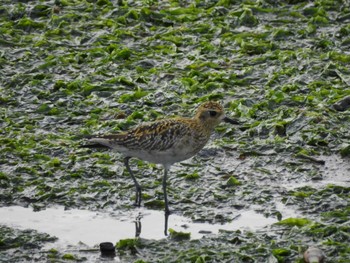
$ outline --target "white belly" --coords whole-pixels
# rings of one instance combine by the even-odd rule
[[[120,148],[115,150],[127,156],[134,157],[153,163],[161,164],[167,166],[171,165],[174,163],[182,161],[190,158],[196,154],[202,149],[205,144],[201,145],[196,145],[196,147],[181,143],[174,146],[164,151],[156,151],[134,150],[124,149]]]

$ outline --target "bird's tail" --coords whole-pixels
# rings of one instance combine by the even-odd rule
[[[107,146],[102,144],[93,142],[89,142],[90,139],[96,138],[96,136],[92,135],[82,135],[78,137],[81,139],[86,139],[88,140],[87,144],[81,145],[78,147],[81,148],[98,149],[107,149],[111,148]]]

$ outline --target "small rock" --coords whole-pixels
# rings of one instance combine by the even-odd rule
[[[153,60],[145,59],[143,60],[142,60],[138,63],[140,67],[142,67],[144,69],[150,69],[155,67],[156,66],[156,62]]]
[[[338,111],[344,111],[350,108],[350,96],[346,96],[348,97],[345,97],[333,104],[334,109]]]
[[[115,255],[115,245],[114,247],[113,243],[109,242],[102,242],[104,243],[100,243],[100,251],[102,256],[105,257],[114,257]]]
[[[206,230],[201,230],[199,231],[198,232],[198,233],[203,234],[212,234],[212,231]]]
[[[325,259],[325,256],[322,250],[316,247],[310,247],[305,251],[304,255],[304,259],[306,263],[323,263]]]
[[[222,149],[221,149],[217,147],[208,147],[203,149],[197,154],[202,158],[207,158],[211,157],[216,156],[222,152]]]

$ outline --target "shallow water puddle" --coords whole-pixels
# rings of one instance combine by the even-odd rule
[[[148,239],[160,239],[166,237],[164,232],[165,222],[165,217],[162,211],[147,210],[142,208],[131,211],[127,211],[114,213],[104,212],[95,212],[76,209],[66,210],[62,207],[55,207],[36,212],[31,209],[18,206],[0,207],[0,224],[22,229],[33,229],[58,237],[60,243],[73,245],[81,242],[89,246],[93,246],[102,242],[116,242],[121,239],[130,238],[137,236]],[[191,232],[191,238],[196,239],[208,234],[217,234],[220,229],[225,230],[250,229],[255,230],[276,222],[274,218],[267,218],[253,211],[246,211],[241,213],[232,223],[222,224],[193,223],[190,219],[176,215],[170,215],[168,219],[168,227],[178,231],[187,232]]]
[[[293,190],[297,188],[308,186],[317,189],[326,187],[328,185],[336,185],[346,187],[350,186],[350,158],[342,158],[336,155],[332,155],[330,156],[320,156],[318,160],[322,160],[326,163],[320,167],[319,179],[315,180],[306,181],[300,182],[293,182],[289,184],[283,184],[289,190]]]

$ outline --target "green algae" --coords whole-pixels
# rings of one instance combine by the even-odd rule
[[[311,223],[310,220],[309,220],[305,218],[288,218],[283,220],[282,220],[275,224],[281,225],[294,226],[296,226],[301,227]]]
[[[232,187],[239,185],[241,185],[241,183],[238,179],[233,176],[230,176],[226,183],[227,186]]]
[[[137,238],[133,239],[123,239],[118,241],[116,245],[116,248],[120,251],[130,252],[134,254],[137,252],[137,248],[142,245],[142,242]]]
[[[224,234],[221,238],[192,242],[186,247],[170,244],[156,256],[163,262],[196,262],[228,260],[266,262],[272,253],[279,261],[295,261],[298,257],[298,249],[287,239],[289,234],[301,246],[316,237],[330,237],[322,244],[334,262],[344,261],[349,255],[348,246],[342,244],[341,238],[346,230],[337,225],[345,222],[348,215],[348,188],[332,185],[285,191],[283,183],[321,179],[327,176],[320,155],[342,156],[345,162],[349,155],[349,111],[337,112],[331,106],[337,101],[349,95],[348,45],[350,28],[346,23],[349,19],[348,10],[341,1],[211,1],[184,3],[176,1],[62,1],[3,2],[1,8],[0,94],[1,146],[0,162],[3,168],[0,174],[1,204],[31,204],[39,209],[51,204],[61,204],[71,207],[124,209],[129,207],[134,195],[133,187],[120,159],[105,153],[91,153],[77,148],[81,142],[73,139],[76,135],[85,134],[108,133],[126,129],[138,123],[169,115],[191,115],[196,103],[210,99],[223,100],[228,115],[238,117],[243,124],[237,127],[221,126],[217,130],[212,143],[225,149],[226,160],[219,154],[191,159],[190,165],[177,165],[169,181],[169,197],[175,200],[174,209],[194,219],[210,222],[233,220],[232,207],[264,206],[265,213],[275,213],[272,202],[276,198],[295,205],[306,220],[321,222],[314,230],[307,224],[302,226],[296,240],[291,229],[284,237],[242,234]],[[137,165],[137,175],[143,186],[143,194],[150,201],[144,205],[154,209],[163,209],[159,178],[163,171],[154,167]],[[157,252],[163,243],[154,241],[151,248],[143,248],[145,262],[153,262],[149,254]],[[224,246],[228,239],[243,246],[238,248]],[[222,174],[235,174],[234,179],[226,178],[227,182],[217,179]],[[223,206],[223,214],[215,212],[218,206]],[[137,256],[126,257],[132,261],[137,260]],[[258,243],[262,250],[255,251]]]
[[[169,230],[168,230],[170,235],[168,236],[172,239],[178,241],[189,240],[191,235],[191,233],[182,232],[180,231],[176,231],[173,229],[169,228]]]
[[[72,254],[64,254],[62,257],[62,259],[67,260],[76,261],[76,257]]]
[[[164,201],[160,200],[149,200],[144,203],[145,207],[147,207],[151,209],[158,209],[160,210],[164,208],[165,206],[165,205]]]
[[[25,259],[28,261],[46,261],[46,254],[41,253],[42,249],[45,244],[54,242],[57,238],[50,236],[46,234],[31,230],[18,230],[3,226],[0,226],[0,252],[1,260],[5,260],[9,262],[17,262]],[[32,253],[27,253],[29,249]]]

